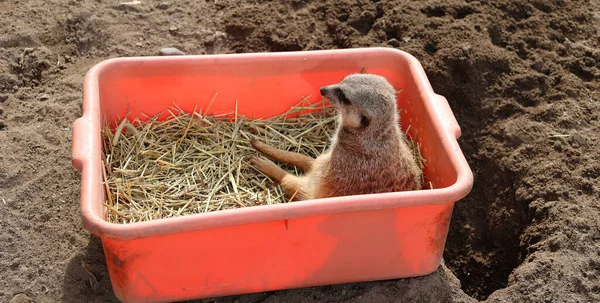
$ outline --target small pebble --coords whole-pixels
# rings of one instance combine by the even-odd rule
[[[169,29],[170,33],[173,34],[177,33],[178,29],[176,26],[171,26]]]
[[[215,45],[214,44],[216,39],[215,36],[211,35],[212,36],[207,36],[204,41],[204,45],[207,46]]]
[[[530,66],[534,69],[539,72],[541,72],[543,67],[544,67],[544,65],[542,61],[537,61],[535,62]]]
[[[50,97],[48,94],[42,94],[38,96],[38,99],[41,101],[45,101],[51,98]]]
[[[163,48],[159,51],[159,55],[162,56],[171,56],[182,55],[186,55],[183,52],[175,48]]]
[[[401,45],[400,41],[396,40],[398,39],[393,38],[393,39],[388,40],[388,44],[393,47],[399,47]]]
[[[136,46],[140,46],[140,47],[144,45],[142,44],[144,43],[139,42],[135,43]]]
[[[157,8],[164,10],[165,10],[169,8],[169,3],[165,2],[161,2],[161,3],[157,5]]]
[[[16,294],[10,301],[10,303],[30,303],[30,299],[27,295],[23,294]]]
[[[119,5],[126,6],[133,6],[141,4],[141,1],[137,0],[132,0],[134,1],[124,2],[119,3]]]

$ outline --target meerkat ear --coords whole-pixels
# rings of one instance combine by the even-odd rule
[[[361,115],[361,118],[360,123],[363,128],[365,128],[369,126],[371,122],[371,119],[368,117],[364,115]]]

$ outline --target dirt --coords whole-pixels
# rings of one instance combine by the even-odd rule
[[[100,241],[84,230],[79,214],[79,174],[70,166],[71,124],[81,114],[82,78],[91,65],[110,57],[155,55],[161,47],[176,47],[189,54],[199,54],[306,50],[378,46],[395,47],[415,55],[422,63],[435,91],[447,98],[464,133],[459,142],[474,172],[475,185],[468,197],[456,203],[444,256],[445,264],[430,276],[401,280],[318,287],[221,298],[217,302],[559,302],[600,302],[600,120],[600,1],[531,0],[527,1],[332,1],[153,1],[141,0],[139,4],[122,4],[118,1],[88,0],[13,1],[1,0],[0,9],[0,173],[0,302],[117,302],[112,292]]]

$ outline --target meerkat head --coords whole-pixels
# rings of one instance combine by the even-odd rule
[[[344,78],[340,83],[322,87],[320,90],[321,95],[331,101],[340,113],[342,126],[345,130],[354,131],[360,131],[377,130],[387,126],[394,122],[397,123],[398,117],[395,88],[383,77],[371,74],[351,74]]]

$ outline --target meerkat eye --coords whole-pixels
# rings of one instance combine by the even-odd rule
[[[362,127],[366,127],[370,125],[370,120],[367,116],[363,115],[361,115],[361,120],[360,122]]]
[[[340,103],[348,105],[351,103],[347,97],[346,96],[344,92],[338,87],[337,89],[336,87],[335,93],[337,97],[340,102]]]

